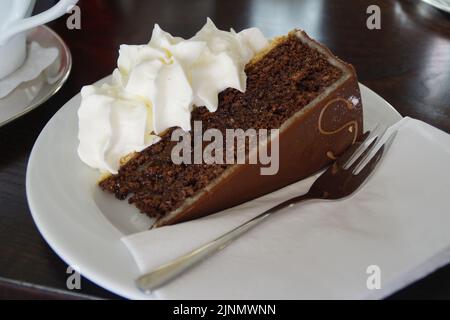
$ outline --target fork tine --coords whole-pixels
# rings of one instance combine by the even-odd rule
[[[386,151],[391,147],[392,143],[397,135],[397,131],[394,132],[390,134],[390,135],[383,144],[380,148],[380,149],[383,148],[385,152]],[[368,165],[369,165],[370,161],[366,164],[365,163],[365,159],[362,161],[360,161],[360,164],[354,167],[352,172],[357,175],[358,174],[361,172],[362,168]],[[366,158],[366,160],[369,155],[370,157],[370,152]],[[376,154],[372,156],[375,157]],[[380,136],[380,138],[378,140],[382,138]]]
[[[391,135],[386,141],[386,142],[384,143],[385,147],[386,152],[391,146],[398,132],[399,131],[394,131]]]
[[[366,148],[365,141],[367,141],[368,142],[377,137],[380,137],[384,135],[387,129],[387,126],[382,126],[382,127],[378,124],[371,130],[370,131],[370,135],[360,144],[358,148],[346,162],[344,166],[342,167],[347,170],[350,166],[350,165],[354,163],[355,159],[359,157],[365,149]]]
[[[365,149],[361,154],[351,165],[348,169],[349,171],[354,172],[355,168],[367,158],[370,152],[376,144],[378,142],[379,138],[377,136]]]
[[[378,163],[382,157],[385,150],[385,145],[383,145],[375,154],[363,168],[356,174],[349,173],[352,175],[351,182],[352,180],[352,185],[354,189],[352,192],[360,187],[367,181],[368,175],[369,177],[376,167]]]
[[[353,144],[354,145],[349,146],[347,150],[340,156],[338,158],[336,161],[337,164],[343,167],[354,154],[359,148],[361,144],[363,144],[371,134],[371,131],[366,131],[360,138],[360,139]]]
[[[360,180],[365,180],[368,175],[373,171],[377,164],[380,160],[385,150],[385,145],[384,145],[380,147],[380,148],[375,154],[363,168],[356,174],[355,174],[359,179]]]

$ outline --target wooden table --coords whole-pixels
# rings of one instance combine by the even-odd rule
[[[26,201],[25,180],[27,161],[33,144],[46,123],[58,109],[85,85],[90,84],[110,73],[116,65],[119,45],[123,43],[137,44],[149,41],[154,22],[158,24],[175,35],[190,37],[204,24],[206,17],[211,17],[219,27],[226,29],[232,27],[237,30],[252,26],[260,27],[268,37],[283,34],[296,27],[305,29],[308,33],[328,46],[339,56],[356,66],[360,81],[384,97],[403,115],[420,119],[450,133],[450,16],[416,0],[310,0],[300,1],[258,0],[215,1],[211,0],[148,1],[136,0],[81,0],[81,30],[67,30],[65,17],[48,25],[59,33],[71,48],[74,61],[72,75],[61,91],[38,109],[0,129],[0,298],[118,298],[83,278],[81,290],[71,291],[66,288],[67,266],[47,245],[35,227]],[[391,298],[450,298],[450,265],[396,294]],[[366,8],[375,3],[381,8],[381,30],[368,30]],[[40,0],[36,12],[44,9],[56,1]]]

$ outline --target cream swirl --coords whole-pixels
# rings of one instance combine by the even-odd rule
[[[218,106],[218,93],[227,88],[234,88],[244,93],[246,84],[245,65],[260,51],[269,45],[262,32],[255,28],[247,29],[237,33],[232,30],[228,32],[219,30],[209,18],[204,27],[193,37],[187,40],[172,36],[155,25],[150,42],[146,45],[121,45],[119,52],[118,67],[113,73],[112,82],[101,87],[87,86],[82,89],[82,101],[79,111],[79,143],[78,153],[82,161],[94,168],[116,174],[120,164],[120,159],[130,153],[139,151],[157,141],[157,135],[172,127],[179,127],[186,131],[191,130],[190,122],[192,109],[196,106],[205,106],[212,112],[216,111]]]

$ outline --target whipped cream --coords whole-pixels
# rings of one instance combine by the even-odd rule
[[[227,88],[233,88],[243,92],[246,90],[245,66],[257,53],[268,46],[268,42],[259,29],[251,28],[237,33],[233,30],[228,32],[217,29],[213,22],[208,18],[203,28],[193,37],[187,40],[170,35],[155,24],[150,42],[146,45],[122,45],[119,50],[118,67],[114,70],[111,83],[100,87],[86,86],[81,90],[82,101],[78,112],[79,120],[79,145],[78,152],[80,159],[88,165],[105,172],[117,173],[122,158],[131,153],[140,151],[159,140],[158,135],[172,127],[179,127],[186,131],[190,131],[191,112],[195,106],[206,106],[210,112],[216,111],[218,106],[218,94]]]

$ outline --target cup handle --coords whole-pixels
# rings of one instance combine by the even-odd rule
[[[16,34],[35,27],[46,23],[58,18],[65,14],[71,8],[79,1],[77,0],[61,0],[51,8],[37,15],[27,18],[16,21],[11,23],[6,30],[3,30],[0,36],[0,44],[5,43],[8,39]]]

